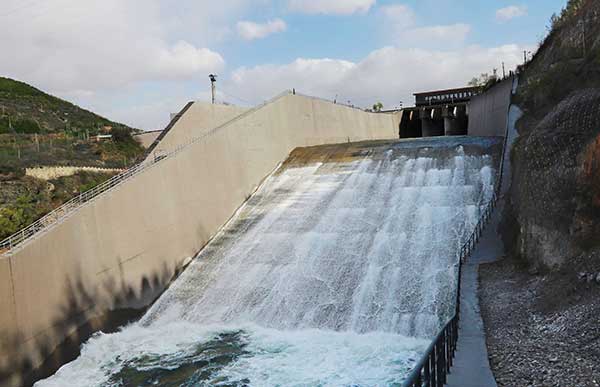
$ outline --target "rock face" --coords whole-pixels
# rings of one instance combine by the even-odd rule
[[[573,257],[600,244],[599,238],[595,238],[600,230],[600,89],[584,89],[571,94],[546,115],[532,130],[522,133],[512,152],[514,171],[511,192],[511,206],[506,218],[505,230],[511,241],[506,245],[514,247],[513,253],[526,259],[531,266],[542,269],[548,269],[560,267]]]

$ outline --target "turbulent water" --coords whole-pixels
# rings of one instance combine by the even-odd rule
[[[140,321],[112,334],[97,334],[83,346],[81,356],[58,371],[54,376],[36,385],[43,386],[369,386],[398,385],[454,309],[457,251],[473,228],[480,210],[492,195],[494,170],[491,156],[467,155],[461,146],[406,149],[387,145],[373,148],[350,160],[285,167],[270,177],[224,230],[214,239]]]

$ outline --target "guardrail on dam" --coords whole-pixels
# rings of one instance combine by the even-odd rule
[[[296,147],[373,139],[392,139],[397,137],[395,118],[389,114],[369,113],[317,99],[286,93],[266,104],[251,110],[183,145],[163,158],[136,167],[115,178],[108,186],[78,203],[41,229],[34,232],[9,253],[0,258],[0,380],[2,385],[22,385],[30,382],[41,365],[55,370],[64,360],[60,351],[54,352],[68,336],[76,345],[88,335],[109,323],[111,310],[143,307],[152,301],[164,288],[175,272],[182,267],[188,258],[194,256],[223,225],[269,173]]]
[[[511,77],[497,85],[486,93],[477,97],[475,108],[473,129],[480,134],[501,134],[503,138],[502,154],[496,178],[493,196],[486,205],[472,233],[467,241],[458,252],[458,281],[456,289],[456,300],[454,314],[434,339],[409,376],[403,383],[403,387],[443,387],[448,381],[448,375],[451,373],[461,329],[459,325],[462,299],[461,294],[461,284],[463,276],[463,266],[471,256],[503,193],[503,180],[507,180],[504,175],[510,172],[510,148],[514,139],[509,140],[510,125],[514,126],[515,122],[510,123],[510,108],[512,97],[512,93],[518,82],[518,78]],[[481,376],[482,368],[471,372],[465,371],[449,383],[450,386],[458,385],[471,385],[474,380]],[[487,358],[484,359],[485,367],[489,368]],[[473,338],[460,338],[465,342]],[[481,326],[481,335],[486,336]],[[468,351],[473,348],[464,348],[463,351]],[[474,367],[482,366],[470,364],[468,365]],[[474,307],[467,304],[467,309]],[[473,324],[472,319],[467,322]],[[465,372],[469,375],[465,379]],[[472,380],[464,380],[470,377]]]

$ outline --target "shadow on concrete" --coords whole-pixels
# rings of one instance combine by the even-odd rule
[[[54,320],[50,328],[36,337],[28,339],[34,341],[34,351],[25,355],[23,349],[27,339],[20,334],[10,336],[2,335],[2,344],[9,354],[14,354],[0,366],[0,386],[31,386],[38,380],[51,376],[63,365],[73,360],[79,356],[82,344],[96,332],[113,333],[123,326],[139,319],[147,309],[166,289],[171,282],[180,274],[183,269],[170,270],[165,263],[160,270],[149,276],[142,276],[138,289],[128,285],[121,279],[119,285],[114,276],[95,289],[85,284],[80,274],[68,279],[65,285],[65,303],[59,307],[59,317]],[[98,303],[102,304],[108,299],[113,307],[98,311]],[[57,347],[48,337],[64,338]],[[38,367],[34,365],[40,361],[35,359],[44,359]]]

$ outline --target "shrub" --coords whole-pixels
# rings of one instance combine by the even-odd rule
[[[39,133],[41,132],[41,128],[37,122],[33,120],[25,118],[21,118],[14,121],[12,125],[15,131],[15,132],[28,134]]]
[[[22,195],[17,198],[15,203],[6,207],[0,208],[0,239],[3,239],[32,223],[36,217],[36,199],[30,195]]]
[[[4,134],[9,133],[11,132],[9,122],[9,117],[7,116],[1,116],[0,119],[0,134]]]

